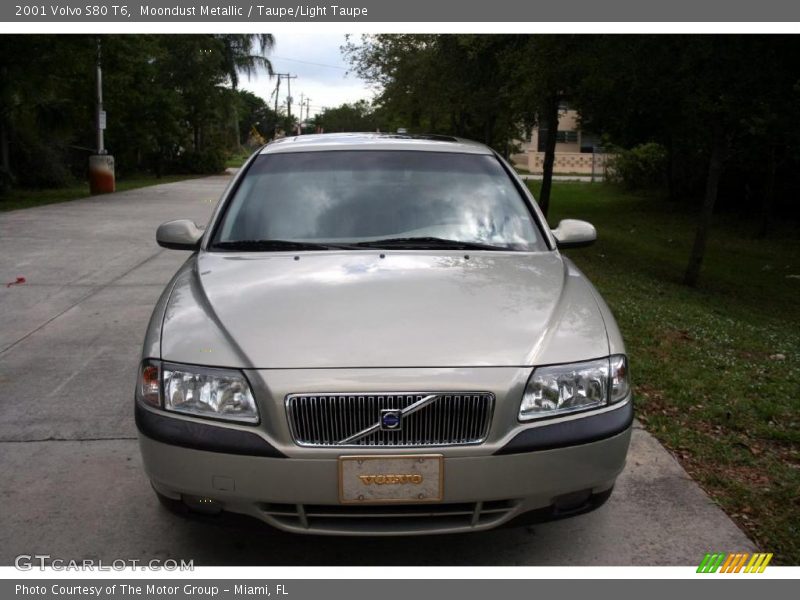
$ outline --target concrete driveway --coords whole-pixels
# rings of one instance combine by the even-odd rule
[[[210,177],[55,205],[0,214],[0,482],[0,565],[10,565],[18,554],[45,554],[64,559],[100,558],[104,560],[166,558],[193,559],[195,564],[330,565],[629,565],[698,564],[706,551],[751,551],[755,547],[652,437],[639,428],[635,431],[628,465],[610,501],[596,513],[531,528],[504,529],[478,534],[417,539],[350,539],[291,536],[245,518],[192,521],[166,512],[155,499],[141,468],[132,413],[132,397],[141,339],[152,307],[169,278],[187,254],[158,248],[153,237],[158,223],[183,216],[205,223],[228,178]],[[21,275],[28,283],[5,287]]]

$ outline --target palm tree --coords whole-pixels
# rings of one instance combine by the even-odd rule
[[[217,36],[223,44],[223,67],[235,91],[238,87],[240,73],[245,74],[249,79],[260,67],[265,69],[271,78],[274,74],[271,62],[266,55],[273,49],[275,41],[273,34],[221,34]]]
[[[238,123],[237,92],[240,73],[246,75],[248,80],[261,68],[266,70],[270,78],[274,75],[272,64],[266,55],[273,49],[275,41],[273,34],[219,34],[218,39],[222,42],[223,50],[223,68],[229,80],[233,93],[233,127],[235,135],[237,149],[241,148]]]

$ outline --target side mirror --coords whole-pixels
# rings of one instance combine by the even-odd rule
[[[156,240],[159,245],[165,248],[180,250],[188,250],[193,251],[197,249],[204,232],[204,230],[197,227],[193,221],[186,219],[175,220],[164,223],[159,226],[156,233]]]
[[[596,240],[597,236],[596,230],[594,226],[586,221],[570,219],[566,219],[559,222],[558,227],[552,230],[554,236],[560,249],[567,248],[573,248],[589,246]]]

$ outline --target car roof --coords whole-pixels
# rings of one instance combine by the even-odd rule
[[[357,133],[329,133],[325,134],[313,134],[281,138],[264,146],[260,154],[336,150],[404,150],[434,152],[447,152],[491,155],[493,151],[481,143],[450,136],[427,134]]]

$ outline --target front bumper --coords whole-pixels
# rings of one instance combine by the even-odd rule
[[[593,505],[609,491],[624,466],[633,415],[632,399],[597,411],[520,424],[517,410],[532,367],[488,367],[484,368],[370,369],[341,369],[246,371],[260,409],[261,423],[256,426],[220,422],[156,410],[136,403],[136,417],[145,469],[158,493],[173,499],[214,499],[227,511],[251,515],[281,529],[301,533],[356,535],[394,535],[475,531],[498,526],[526,513],[557,516],[553,509],[567,496],[576,496],[575,509]],[[406,447],[302,447],[292,440],[284,399],[299,390],[310,394],[341,390],[444,390],[471,392],[482,390],[496,397],[490,432],[483,443],[473,445]],[[442,502],[407,505],[343,505],[339,503],[338,457],[344,455],[377,455],[382,454],[441,454],[444,458]]]
[[[157,492],[170,498],[193,497],[211,498],[221,503],[225,510],[250,515],[281,529],[294,532],[335,535],[395,535],[476,531],[496,527],[524,514],[562,516],[554,507],[556,500],[573,495],[579,500],[574,512],[580,512],[582,506],[592,507],[607,496],[625,463],[631,432],[629,423],[623,430],[603,439],[566,447],[515,453],[471,456],[450,456],[446,448],[440,450],[444,457],[443,499],[441,503],[397,506],[341,506],[338,497],[338,457],[336,452],[325,458],[295,458],[246,455],[181,447],[154,440],[140,432],[139,438],[145,469]],[[438,451],[427,447],[425,453]]]

